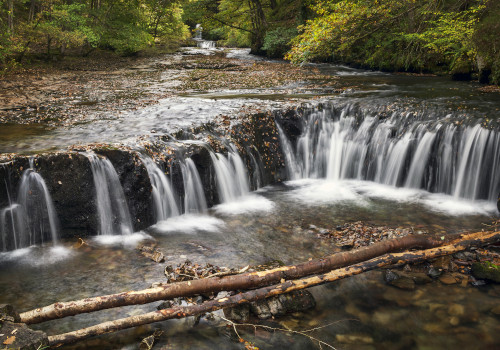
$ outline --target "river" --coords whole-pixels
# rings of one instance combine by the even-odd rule
[[[171,216],[142,231],[123,235],[84,237],[87,244],[76,250],[75,239],[63,238],[57,246],[46,244],[0,253],[0,303],[10,303],[22,311],[56,302],[144,288],[164,279],[164,264],[157,264],[142,257],[135,247],[154,242],[165,254],[167,264],[179,264],[188,259],[197,263],[233,267],[262,264],[274,260],[292,264],[327,255],[339,249],[317,235],[322,229],[333,230],[344,224],[361,221],[372,225],[405,228],[417,233],[440,236],[456,232],[481,230],[498,218],[496,207],[500,172],[497,119],[500,109],[498,93],[482,93],[476,83],[454,82],[442,77],[403,75],[360,70],[347,67],[323,64],[304,67],[320,73],[315,81],[300,81],[263,89],[214,89],[210,91],[188,91],[135,110],[122,110],[105,118],[98,117],[81,124],[62,126],[9,125],[1,127],[0,151],[32,154],[47,150],[61,150],[74,143],[119,142],[131,147],[141,140],[210,121],[217,115],[237,113],[246,108],[283,108],[302,103],[302,130],[283,136],[282,145],[290,143],[287,160],[288,182],[263,186],[251,192],[241,190],[236,197],[203,212]],[[382,271],[374,271],[310,290],[318,303],[315,309],[269,321],[268,325],[299,330],[318,328],[311,335],[339,349],[439,349],[448,348],[483,349],[500,347],[498,307],[500,291],[499,285],[444,284],[438,281],[418,286],[413,290],[401,290],[385,284]],[[193,319],[167,321],[89,340],[68,348],[135,349],[142,338],[157,330],[163,330],[158,349],[242,349],[222,319],[205,317],[196,326]],[[157,303],[66,318],[35,326],[52,334],[74,330],[108,320],[154,310]],[[310,338],[285,332],[268,332],[260,330],[242,330],[243,338],[261,349],[309,349],[318,345]],[[234,171],[224,181],[241,183],[235,160],[228,159]],[[239,49],[231,53],[232,57],[248,63],[254,58]],[[221,161],[217,179],[222,177],[224,160],[215,154],[214,162]]]

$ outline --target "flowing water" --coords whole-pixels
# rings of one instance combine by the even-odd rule
[[[9,206],[0,210],[0,233],[1,239],[0,251],[4,251],[29,247],[29,246],[46,242],[57,244],[58,238],[58,230],[57,215],[51,197],[44,180],[40,174],[35,171],[33,159],[31,159],[29,168],[24,171],[20,181],[17,198],[15,202],[11,199],[7,182],[6,184]]]
[[[117,173],[110,161],[106,158],[102,158],[90,152],[87,156],[90,162],[96,190],[95,196],[99,221],[99,235],[127,235],[133,232],[131,217],[123,190]]]
[[[362,221],[377,225],[412,228],[415,232],[439,236],[466,230],[480,230],[497,218],[495,203],[499,189],[499,139],[496,119],[500,106],[497,96],[479,93],[473,84],[452,82],[441,78],[400,76],[327,65],[316,65],[322,72],[339,76],[350,89],[333,98],[326,88],[317,94],[331,97],[319,107],[312,103],[302,110],[302,129],[295,135],[286,135],[286,125],[278,125],[290,181],[251,192],[248,174],[237,151],[229,146],[228,154],[216,153],[211,154],[221,204],[208,209],[196,164],[188,157],[181,162],[184,191],[183,197],[171,190],[169,177],[150,159],[143,159],[151,179],[157,224],[143,232],[132,233],[130,216],[116,172],[109,160],[89,154],[97,190],[96,199],[102,233],[127,236],[118,242],[89,237],[82,247],[73,246],[76,240],[64,240],[56,247],[44,245],[0,253],[0,302],[12,303],[21,311],[55,302],[149,287],[151,283],[164,280],[164,265],[150,262],[134,249],[137,245],[153,242],[164,252],[168,264],[182,263],[187,259],[202,264],[237,267],[277,260],[290,264],[324,256],[340,249],[316,234],[323,228],[332,230],[346,222]],[[340,349],[445,349],[459,347],[470,349],[500,349],[498,307],[500,292],[498,285],[474,286],[446,286],[437,281],[407,292],[385,285],[380,271],[374,271],[345,280],[311,289],[319,305],[313,310],[270,321],[269,325],[301,330],[325,326],[310,334]],[[248,101],[248,91],[231,93],[224,91],[208,96],[191,96],[163,102],[129,114],[130,124],[120,122],[98,123],[113,140],[132,137],[144,131],[163,132],[196,120],[205,121],[220,113],[229,113]],[[166,349],[241,349],[243,345],[231,336],[231,332],[217,316],[214,321],[204,317],[197,326],[192,319],[168,321],[86,341],[74,347],[91,349],[136,348],[141,338],[160,328],[165,332],[158,342]],[[35,326],[53,335],[109,320],[155,310],[156,303],[67,318]],[[317,346],[309,339],[297,334],[252,330],[242,332],[243,337],[262,349],[308,349]],[[13,227],[21,215],[19,198],[1,212],[1,226]],[[89,126],[83,126],[79,137],[96,136]],[[53,145],[65,143],[62,134]],[[69,134],[79,134],[73,128]]]

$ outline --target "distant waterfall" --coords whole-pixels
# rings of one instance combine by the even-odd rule
[[[339,110],[333,108],[309,109],[304,117],[303,133],[298,137],[296,144],[292,145],[278,126],[283,150],[290,179],[304,178],[353,179],[373,181],[394,186],[425,189],[431,192],[449,194],[459,198],[496,200],[500,187],[500,133],[486,128],[480,121],[466,125],[454,122],[449,114],[441,118],[403,111],[395,111],[389,116],[380,117],[376,112],[368,112],[348,104]]]
[[[153,160],[146,157],[142,157],[143,162],[146,167],[151,182],[156,222],[165,220],[170,217],[181,215],[169,180],[165,174]]]
[[[238,198],[249,193],[249,189],[247,169],[242,160],[235,147],[231,145],[227,157],[220,153],[209,152],[216,172],[218,194],[222,203],[230,202],[234,201]]]
[[[1,247],[3,251],[22,248],[37,244],[41,244],[50,241],[56,244],[58,240],[58,230],[57,217],[51,197],[44,180],[40,174],[35,171],[32,158],[30,161],[30,168],[24,171],[20,183],[16,202],[12,202],[9,194],[9,206],[0,211],[0,223]]]
[[[133,228],[129,210],[123,190],[116,171],[110,161],[106,158],[102,158],[92,153],[86,154],[90,162],[96,191],[97,210],[99,219],[99,235],[107,235],[130,234],[133,232]]]
[[[184,198],[184,213],[196,213],[205,212],[207,209],[207,205],[202,183],[197,169],[195,164],[191,158],[186,158],[181,164],[183,178],[184,190],[185,191]]]

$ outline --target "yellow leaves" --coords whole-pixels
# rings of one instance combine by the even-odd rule
[[[10,336],[12,337],[8,337],[3,343],[5,345],[9,345],[13,344],[16,339],[16,337],[14,336]]]

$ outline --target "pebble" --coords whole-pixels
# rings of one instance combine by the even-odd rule
[[[363,334],[337,334],[335,339],[339,342],[347,344],[373,344],[374,342],[373,338],[370,336]]]
[[[439,276],[439,281],[444,284],[449,285],[458,283],[458,280],[453,276],[449,274],[446,274],[440,277]]]

